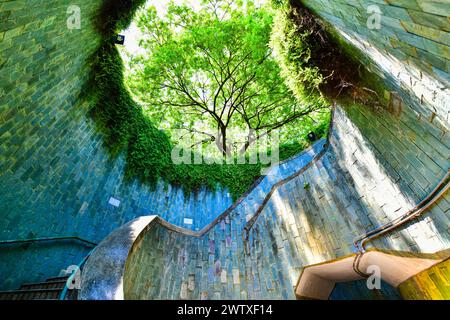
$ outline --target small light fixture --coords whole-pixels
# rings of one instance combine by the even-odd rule
[[[313,142],[318,139],[317,138],[317,137],[315,133],[314,132],[310,132],[307,136],[310,141]]]
[[[115,44],[124,45],[125,40],[125,36],[124,35],[120,35],[120,34],[116,36],[115,40]]]

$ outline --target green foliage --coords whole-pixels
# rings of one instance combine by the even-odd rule
[[[120,1],[114,0],[107,0],[103,2],[100,16],[98,20],[98,28],[101,33],[105,36],[110,37],[114,36],[116,32],[127,28],[130,24],[136,12],[147,0],[124,0]]]
[[[325,78],[320,69],[313,59],[313,54],[317,51],[318,41],[315,35],[309,27],[309,25],[298,25],[292,15],[292,9],[289,7],[282,7],[277,13],[275,19],[271,37],[271,45],[275,52],[275,55],[282,70],[282,75],[286,80],[289,87],[300,102],[326,106],[330,104],[322,95],[320,91],[320,86],[324,83]]]
[[[136,1],[130,0],[121,2],[113,1],[105,2],[102,12],[103,19],[100,24],[104,35],[104,40],[94,56],[92,70],[92,80],[89,86],[92,104],[91,113],[99,127],[104,133],[105,144],[113,155],[127,151],[127,165],[126,176],[131,177],[136,176],[153,184],[167,171],[171,168],[170,153],[171,149],[170,140],[166,134],[155,127],[144,115],[140,106],[136,104],[125,87],[123,78],[124,68],[121,57],[116,47],[111,40],[114,34],[128,25],[138,7],[146,1]]]
[[[134,96],[146,106],[145,111],[162,128],[172,132],[180,129],[197,136],[196,145],[201,144],[208,154],[230,155],[233,149],[238,149],[241,154],[251,149],[259,139],[274,131],[281,135],[284,142],[302,134],[309,116],[315,117],[317,111],[327,106],[308,99],[297,99],[286,85],[279,66],[272,54],[269,44],[273,21],[273,13],[271,7],[254,8],[252,1],[246,0],[246,6],[236,1],[231,8],[226,1],[215,1],[219,8],[205,1],[195,9],[182,5],[170,4],[164,15],[158,14],[156,7],[150,6],[139,15],[138,22],[142,34],[140,44],[144,52],[132,58],[127,82]],[[305,56],[293,61],[298,65]],[[316,81],[311,73],[310,82]]]
[[[294,92],[298,99],[312,100],[312,103],[326,104],[344,95],[351,96],[357,100],[367,100],[367,94],[362,86],[362,70],[365,68],[346,51],[332,26],[322,21],[298,0],[281,0],[280,9],[275,20],[271,43],[277,53],[278,59],[283,71],[284,76],[289,80],[289,86]]]
[[[141,107],[135,102],[124,84],[124,66],[116,47],[111,42],[112,36],[121,29],[125,28],[132,18],[135,11],[144,1],[107,1],[103,13],[106,19],[101,23],[104,34],[104,40],[93,58],[92,80],[88,87],[92,103],[91,112],[99,128],[104,134],[105,144],[114,156],[122,152],[126,152],[126,176],[130,178],[137,177],[141,180],[153,185],[160,179],[168,183],[180,186],[187,192],[198,190],[202,185],[214,191],[219,185],[229,190],[235,200],[246,191],[260,175],[263,167],[260,163],[256,164],[226,164],[176,165],[172,162],[171,155],[173,144],[169,135],[156,127]],[[304,137],[308,130],[315,130],[319,135],[323,133],[322,126],[322,121],[326,121],[328,115],[324,114],[319,117],[320,121],[312,120],[304,127],[301,135],[280,147],[280,154],[281,160],[288,158],[302,151],[308,144]],[[171,53],[167,52],[164,58]]]
[[[213,190],[219,185],[228,189],[235,200],[247,190],[260,175],[262,166],[258,164],[254,165],[247,164],[243,165],[205,165],[173,165],[171,158],[171,151],[173,146],[168,135],[154,126],[150,119],[143,114],[142,110],[132,99],[123,83],[123,70],[122,61],[116,47],[106,41],[98,51],[93,64],[93,76],[94,80],[90,86],[92,106],[91,113],[105,136],[105,143],[114,156],[125,150],[127,154],[126,176],[130,178],[136,177],[154,186],[160,178],[168,183],[181,186],[187,192],[195,191],[204,186]]]
[[[279,151],[279,155],[282,160],[288,159],[297,155],[302,151],[308,147],[308,143],[304,140],[300,140],[302,141],[296,141],[288,143],[286,143],[280,146]]]

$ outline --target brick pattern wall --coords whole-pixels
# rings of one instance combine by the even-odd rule
[[[422,162],[418,160],[429,153],[428,149],[421,150],[417,145],[426,144],[434,148],[440,148],[427,140],[428,135],[419,135],[403,123],[407,118],[398,118],[385,110],[375,111],[363,106],[355,105],[338,108],[335,113],[335,123],[329,151],[321,159],[299,176],[279,188],[270,199],[251,232],[249,240],[250,254],[246,254],[243,240],[244,228],[248,216],[253,214],[254,208],[244,201],[229,217],[200,239],[194,238],[170,231],[160,226],[151,230],[137,245],[128,262],[124,281],[125,297],[131,299],[294,299],[294,288],[302,267],[340,257],[354,251],[353,243],[356,237],[401,215],[413,207],[423,195],[431,191],[447,170],[443,168],[437,169],[428,164],[432,159]],[[450,195],[446,194],[427,214],[410,224],[375,241],[373,245],[380,248],[416,252],[436,252],[450,247]],[[386,288],[380,296],[366,291],[366,297],[377,298],[398,298],[398,292]],[[444,163],[448,156],[436,153],[433,161]],[[347,286],[357,292],[363,292],[361,284],[355,283]],[[344,298],[342,292],[345,288],[340,287],[333,298]],[[425,177],[431,181],[427,185]],[[427,123],[421,128],[426,129]]]
[[[362,51],[361,59],[374,72],[380,75],[386,83],[402,100],[401,112],[374,111],[358,106],[348,106],[338,109],[332,147],[325,157],[300,176],[282,187],[274,194],[252,230],[250,237],[251,255],[244,254],[242,237],[243,227],[274,181],[265,181],[227,218],[201,239],[191,238],[160,228],[151,231],[133,256],[125,284],[128,296],[138,298],[295,298],[293,288],[302,266],[335,258],[352,251],[352,242],[355,237],[405,212],[430,191],[448,168],[450,138],[448,132],[449,114],[447,25],[443,16],[448,4],[440,1],[371,1],[383,7],[383,28],[377,31],[365,29],[367,1],[307,0],[306,4],[335,26],[346,41]],[[159,188],[155,192],[137,183],[123,181],[124,158],[110,159],[92,122],[86,115],[89,105],[81,96],[89,71],[89,58],[96,50],[99,39],[93,26],[102,1],[80,0],[82,30],[68,30],[66,26],[68,0],[0,0],[0,202],[0,239],[9,239],[65,235],[76,235],[98,242],[114,229],[139,215],[157,214],[180,226],[185,217],[194,218],[194,229],[201,228],[232,203],[226,192],[213,193],[201,192],[186,199],[180,190]],[[70,243],[15,247],[0,251],[0,289],[16,288],[20,283],[42,280],[81,260],[88,250]],[[388,249],[434,252],[449,247],[450,198],[446,194],[424,217],[373,244]],[[302,158],[293,165],[286,165],[284,174],[295,172],[308,158]],[[122,201],[119,208],[107,203],[112,196]]]
[[[332,24],[343,37],[362,51],[365,58],[365,65],[386,77],[395,79],[389,81],[407,94],[416,96],[422,105],[428,103],[428,108],[419,105],[414,107],[428,118],[434,113],[443,121],[449,122],[450,103],[448,99],[450,79],[450,41],[448,17],[450,10],[450,2],[443,0],[438,1],[418,0],[300,0],[326,21]],[[376,5],[381,12],[380,29],[369,29],[367,23],[372,14],[369,7]]]
[[[356,57],[386,84],[386,98],[395,97],[399,102],[382,110],[371,110],[367,107],[355,105],[343,106],[337,110],[331,149],[324,158],[300,176],[282,187],[272,197],[251,233],[251,255],[245,255],[242,237],[245,216],[252,215],[252,210],[244,207],[237,208],[230,218],[200,240],[189,238],[160,228],[155,237],[152,232],[141,242],[129,263],[126,282],[126,295],[130,298],[186,298],[190,299],[213,298],[293,298],[293,288],[299,275],[301,267],[335,258],[353,252],[352,243],[356,237],[397,217],[409,210],[432,190],[448,169],[450,150],[449,124],[450,98],[448,89],[449,71],[448,3],[444,1],[424,1],[307,0],[302,1],[336,29],[341,38],[355,49]],[[447,193],[427,214],[381,239],[374,241],[373,245],[381,248],[419,252],[435,252],[450,247],[450,197]],[[382,27],[378,30],[368,30],[367,26],[367,6],[377,4],[382,12]],[[346,288],[364,295],[361,284],[353,283]],[[383,298],[398,298],[398,292],[386,289]],[[160,238],[171,242],[170,249],[160,245]],[[337,288],[334,298],[343,298],[343,288]],[[154,272],[143,271],[142,265],[149,266],[151,261]],[[157,248],[158,259],[151,260],[153,255],[151,248]]]
[[[67,26],[67,8],[75,2],[68,0],[0,0],[0,240],[6,240],[56,236],[76,235],[98,243],[114,229],[138,216],[156,214],[184,228],[200,229],[231,205],[232,200],[227,191],[210,192],[203,190],[185,197],[182,190],[170,187],[166,191],[162,182],[155,191],[135,181],[128,182],[123,180],[124,158],[110,159],[103,144],[102,137],[95,129],[93,121],[86,115],[90,104],[82,98],[83,89],[90,72],[89,58],[97,49],[100,39],[94,27],[103,0],[80,0],[75,3],[81,8],[81,29],[69,30]],[[71,242],[0,248],[0,289],[14,289],[23,282],[40,281],[55,275],[72,264],[78,264],[89,249]],[[109,203],[111,196],[121,201],[118,208]],[[194,219],[192,225],[184,224],[184,218]]]
[[[323,149],[324,141],[319,141],[312,149],[304,153],[297,158],[283,164],[263,180],[227,217],[223,219],[209,232],[201,238],[194,238],[171,231],[159,225],[150,231],[135,247],[130,259],[127,263],[124,283],[126,299],[198,299],[202,298],[227,299],[277,298],[282,290],[285,298],[294,298],[293,292],[288,291],[285,286],[279,284],[280,279],[278,273],[271,273],[266,263],[254,262],[243,253],[243,229],[248,220],[254,215],[256,209],[263,201],[274,182],[285,179],[310,162]],[[265,280],[270,287],[266,289],[251,290],[247,285],[253,285],[253,280],[260,282],[259,275],[249,280],[247,276],[250,272],[254,274],[268,274]],[[273,255],[266,262],[274,263]],[[267,237],[267,233],[260,236]]]

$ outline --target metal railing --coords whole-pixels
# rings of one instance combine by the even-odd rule
[[[432,191],[419,203],[413,208],[401,216],[391,221],[384,225],[373,230],[368,232],[362,236],[357,239],[354,244],[355,248],[361,253],[365,253],[365,247],[367,243],[391,231],[420,216],[429,208],[440,198],[447,192],[450,187],[450,169],[448,169],[447,173]]]
[[[38,238],[26,239],[4,240],[0,240],[0,245],[4,245],[21,244],[28,243],[45,242],[58,241],[71,240],[82,243],[85,245],[93,247],[97,246],[97,243],[81,238],[77,236],[63,236],[59,237],[46,237]]]

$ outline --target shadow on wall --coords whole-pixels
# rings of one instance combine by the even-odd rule
[[[128,262],[129,268],[125,276],[125,297],[132,299],[197,299],[207,297],[215,299],[231,298],[236,299],[258,298],[293,299],[293,289],[303,266],[326,261],[352,252],[355,238],[403,213],[412,207],[417,200],[404,195],[397,182],[385,168],[384,158],[375,151],[376,146],[369,142],[347,116],[345,110],[337,109],[331,148],[322,158],[300,175],[282,186],[274,193],[251,230],[249,239],[250,255],[245,254],[242,238],[246,217],[254,213],[253,206],[241,206],[231,213],[229,221],[218,225],[202,238],[197,239],[159,228],[146,235]],[[447,235],[446,224],[440,227],[434,222],[447,217],[442,209],[426,217],[432,221],[420,225],[418,233],[414,224],[375,243],[382,248],[406,251],[435,252],[446,248]],[[396,139],[386,135],[384,143],[387,150],[393,149]],[[374,112],[367,122],[377,125],[377,116]],[[396,298],[396,294],[386,289],[385,297]],[[248,291],[248,286],[258,289]]]
[[[400,174],[394,175],[390,165],[376,148],[383,148],[387,151],[394,149],[397,141],[396,137],[375,132],[382,139],[381,143],[373,144],[362,136],[359,128],[364,127],[364,123],[359,122],[360,127],[352,126],[352,119],[347,119],[342,109],[336,117],[336,123],[332,141],[332,149],[314,166],[292,182],[280,188],[278,195],[269,202],[251,235],[252,252],[270,251],[282,261],[283,269],[288,272],[292,284],[298,277],[299,268],[303,265],[320,262],[347,254],[352,251],[355,238],[389,221],[407,211],[422,198],[416,194],[409,195],[402,189],[408,184],[399,184]],[[447,201],[443,198],[427,214],[403,227],[401,231],[388,234],[385,238],[374,242],[378,247],[417,252],[433,252],[447,248],[449,244],[447,232],[448,218],[445,212]],[[365,118],[366,123],[378,126],[376,113],[369,113],[372,117]],[[409,147],[417,151],[416,145],[407,140],[401,148]],[[399,170],[407,171],[413,164],[405,162]],[[430,184],[430,189],[434,188],[442,177],[440,176]],[[430,171],[425,164],[418,168]]]
[[[361,195],[361,202],[376,212],[370,214],[372,225],[376,227],[388,222],[406,212],[425,197],[432,190],[445,175],[447,170],[445,166],[448,162],[444,156],[446,147],[443,143],[435,140],[425,141],[432,136],[421,131],[427,130],[427,124],[423,123],[422,128],[415,120],[415,127],[410,122],[408,127],[403,121],[412,121],[405,115],[398,119],[385,111],[377,111],[367,110],[362,106],[350,105],[344,107],[345,113],[349,120],[348,127],[340,128],[337,124],[336,137],[335,151],[339,163],[348,171],[353,179],[348,183],[356,188],[357,194]],[[406,226],[407,231],[395,233],[384,240],[384,247],[389,242],[393,249],[400,249],[401,243],[408,243],[410,251],[421,252],[432,252],[446,248],[449,244],[446,228],[450,223],[447,215],[449,195],[447,195],[429,210],[429,214],[414,221]],[[435,247],[440,242],[442,247]]]

